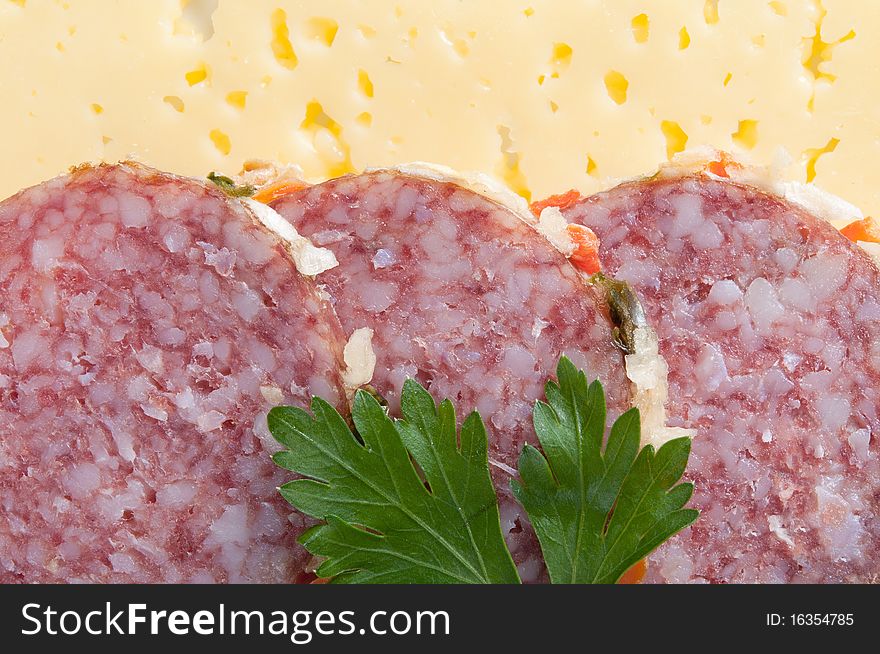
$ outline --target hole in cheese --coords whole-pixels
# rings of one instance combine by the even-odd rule
[[[307,104],[304,119],[300,125],[302,129],[311,135],[314,148],[318,155],[323,159],[328,171],[328,176],[334,177],[343,175],[355,171],[351,159],[350,148],[348,144],[343,138],[341,125],[325,112],[320,102],[313,100]]]
[[[214,34],[213,15],[219,6],[219,0],[180,0],[180,12],[173,25],[173,33],[177,35],[192,36],[204,42],[210,39]]]
[[[298,63],[298,60],[289,38],[289,30],[287,24],[287,17],[286,12],[282,9],[277,9],[272,13],[270,21],[272,34],[271,47],[274,56],[279,65],[290,70],[295,69]]]
[[[180,113],[184,112],[185,106],[183,101],[180,97],[176,96],[169,95],[164,97],[162,101],[170,106],[176,111]]]
[[[372,124],[372,115],[368,112],[363,112],[357,116],[356,120],[358,124],[364,127],[370,127]]]
[[[646,43],[649,37],[649,19],[647,15],[643,13],[636,16],[631,20],[631,27],[634,39],[638,43]]]
[[[679,33],[679,40],[678,49],[681,50],[687,49],[691,40],[688,31],[686,27],[682,27]]]
[[[566,43],[559,42],[553,44],[550,62],[559,69],[565,69],[570,65],[573,54],[573,49]]]
[[[835,82],[836,76],[823,70],[823,64],[830,61],[835,47],[855,38],[856,34],[853,29],[834,41],[824,41],[822,35],[822,29],[827,11],[819,4],[820,10],[819,16],[815,23],[815,31],[813,35],[804,39],[805,49],[802,61],[803,67],[808,70],[815,80],[825,80],[829,82]]]
[[[307,104],[305,117],[300,126],[304,129],[312,129],[318,127],[322,127],[334,131],[341,131],[341,126],[328,115],[324,110],[320,102],[313,100]]]
[[[226,155],[230,154],[231,150],[231,141],[228,135],[218,129],[213,129],[209,134],[211,140],[216,148],[221,154]]]
[[[103,113],[104,112],[104,108],[100,104],[96,103],[92,103],[91,106],[91,110],[92,110],[94,114],[99,115]]]
[[[306,24],[306,32],[309,37],[319,42],[328,47],[332,46],[338,31],[338,25],[337,21],[331,18],[321,17],[311,17]]]
[[[666,141],[666,149],[667,159],[671,159],[675,154],[684,150],[688,140],[688,136],[677,122],[665,120],[661,122],[661,129]]]
[[[592,176],[596,173],[597,165],[593,159],[588,154],[587,159],[586,173]]]
[[[802,158],[806,164],[806,182],[812,182],[815,178],[817,173],[816,169],[819,159],[824,155],[833,152],[841,140],[831,137],[824,147],[820,148],[808,149],[804,151]]]
[[[360,69],[358,72],[358,88],[363,95],[368,98],[373,98],[374,94],[374,86],[366,70]]]
[[[627,98],[628,80],[624,75],[617,71],[611,70],[604,76],[604,81],[608,95],[616,104],[621,105],[625,103]]]
[[[719,23],[719,19],[718,0],[705,0],[703,11],[705,22],[710,25]]]
[[[500,140],[501,161],[496,168],[496,172],[510,189],[527,200],[531,201],[531,194],[525,176],[520,167],[521,154],[515,151],[510,128],[504,125],[498,125],[497,130]]]
[[[450,25],[448,25],[438,31],[439,35],[443,42],[445,43],[455,51],[457,55],[463,58],[468,56],[470,52],[470,48],[467,42],[462,38],[458,38],[454,33],[454,28]]]
[[[788,13],[786,5],[784,3],[777,0],[770,1],[768,4],[775,14],[782,16],[787,16]]]
[[[746,149],[752,149],[757,144],[758,138],[758,131],[757,129],[758,121],[750,119],[739,120],[737,131],[731,134],[734,143]]]
[[[244,110],[246,106],[246,102],[248,93],[245,91],[231,91],[226,96],[226,102],[233,107],[240,110]]]
[[[816,2],[818,14],[814,23],[815,29],[812,35],[803,39],[804,45],[804,53],[800,63],[813,78],[813,90],[807,103],[807,109],[811,114],[815,110],[816,96],[816,84],[820,82],[833,84],[837,76],[825,70],[823,64],[829,62],[836,46],[856,38],[855,30],[851,30],[835,41],[825,41],[822,37],[822,30],[828,11],[820,2]]]
[[[208,81],[210,72],[206,64],[200,63],[197,67],[185,74],[185,78],[189,86],[192,87]]]

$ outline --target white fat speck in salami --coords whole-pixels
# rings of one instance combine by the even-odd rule
[[[867,254],[807,210],[750,186],[691,173],[627,183],[562,210],[567,220],[590,227],[600,237],[602,269],[631,284],[641,298],[669,367],[669,424],[697,430],[687,475],[695,484],[694,505],[703,511],[699,521],[650,556],[648,581],[799,582],[876,581],[880,572],[880,326],[877,313],[880,273]]]
[[[474,409],[480,411],[489,432],[491,458],[504,514],[510,518],[509,538],[516,560],[528,571],[541,570],[527,561],[540,557],[531,529],[509,493],[507,471],[515,466],[524,441],[534,441],[530,412],[535,401],[543,396],[543,386],[563,353],[606,386],[612,416],[626,408],[630,399],[621,353],[613,346],[610,321],[593,288],[587,285],[561,253],[520,217],[494,201],[451,182],[388,170],[328,181],[283,198],[273,206],[303,234],[333,251],[340,265],[319,275],[346,331],[367,327],[373,330],[372,345],[376,361],[371,383],[396,412],[403,382],[408,376],[417,379],[436,399],[451,398],[461,418]]]
[[[321,298],[312,281],[300,275],[282,243],[239,203],[212,187],[131,164],[80,169],[0,203],[0,479],[0,582],[263,582],[294,581],[309,557],[295,541],[298,530],[290,527],[290,508],[275,490],[288,476],[270,461],[265,413],[276,403],[306,405],[313,393],[337,403],[345,401],[341,376],[344,335],[328,303]]]

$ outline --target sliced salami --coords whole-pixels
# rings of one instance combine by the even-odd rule
[[[696,524],[664,545],[650,559],[648,579],[657,582],[877,582],[880,564],[880,273],[867,254],[838,233],[831,225],[796,206],[752,187],[693,173],[624,184],[563,209],[566,220],[590,227],[600,236],[602,268],[636,289],[660,338],[660,350],[669,364],[669,424],[697,430],[687,474],[696,484],[694,502],[703,514]]]
[[[0,582],[277,582],[293,580],[302,569],[307,553],[294,542],[303,525],[275,490],[287,477],[268,458],[267,410],[278,403],[306,404],[313,393],[339,403],[344,398],[340,375],[343,338],[341,328],[311,280],[301,276],[279,240],[239,204],[212,187],[131,164],[83,168],[12,197],[0,206]]]
[[[320,275],[346,333],[365,327],[373,330],[372,345],[377,358],[372,384],[396,412],[403,380],[412,376],[438,399],[451,398],[461,417],[475,409],[480,412],[490,433],[490,453],[501,498],[502,523],[525,581],[540,579],[543,565],[532,532],[510,494],[507,481],[524,442],[533,440],[530,410],[563,353],[605,384],[611,414],[624,410],[629,400],[621,353],[614,346],[607,311],[569,263],[535,229],[506,207],[454,183],[389,170],[335,179],[285,197],[272,205],[302,234],[334,252],[341,265]]]

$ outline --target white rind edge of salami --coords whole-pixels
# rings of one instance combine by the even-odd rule
[[[275,445],[265,426],[265,411],[279,403],[306,405],[313,394],[344,403],[341,375],[343,335],[332,311],[312,281],[300,275],[281,239],[266,229],[249,208],[208,184],[129,163],[81,167],[0,203],[5,238],[0,245],[0,435],[0,577],[5,581],[264,581],[292,581],[303,569],[308,555],[294,540],[307,524],[277,494],[276,487],[288,479],[267,457]]]
[[[430,162],[417,161],[387,167],[371,168],[366,169],[364,173],[389,172],[394,172],[411,177],[446,183],[451,183],[480,195],[506,208],[528,224],[534,224],[536,219],[530,210],[526,199],[514,192],[494,177],[481,172],[468,172],[458,171],[450,167]]]
[[[835,225],[862,218],[862,211],[853,204],[810,183],[804,183],[786,179],[782,171],[791,163],[791,157],[782,150],[770,166],[760,166],[750,162],[742,156],[734,156],[712,147],[704,146],[686,149],[658,168],[657,175],[672,178],[699,173],[716,180],[726,179],[756,188],[795,204],[813,215]],[[706,169],[708,164],[715,161],[724,161],[733,164],[725,169],[727,178],[719,176]]]

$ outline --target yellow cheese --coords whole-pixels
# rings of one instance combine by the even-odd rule
[[[299,165],[308,179],[419,160],[493,174],[521,196],[537,198],[572,188],[591,193],[619,179],[647,173],[681,150],[705,144],[736,152],[759,164],[772,164],[783,147],[793,161],[784,174],[792,181],[812,181],[872,214],[880,214],[880,98],[874,81],[880,54],[880,3],[857,0],[621,0],[399,1],[257,0],[126,0],[112,3],[83,0],[0,0],[0,197],[50,177],[81,161],[132,157],[172,172],[201,176],[213,169],[235,174],[245,160],[257,158]]]

